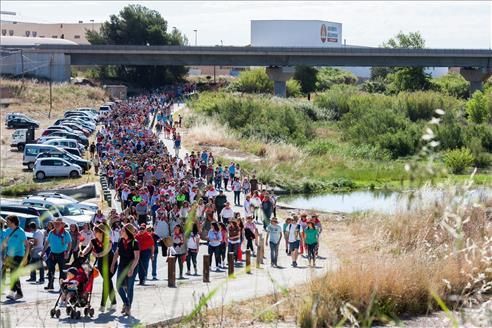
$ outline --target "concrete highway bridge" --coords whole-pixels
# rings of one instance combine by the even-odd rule
[[[42,76],[50,77],[55,81],[65,81],[70,78],[70,65],[211,65],[234,66],[266,66],[268,74],[275,83],[275,94],[285,96],[285,81],[292,76],[295,65],[320,66],[345,66],[374,67],[378,66],[419,67],[459,67],[461,73],[470,83],[472,91],[481,88],[482,82],[492,74],[492,50],[478,49],[399,49],[356,47],[324,48],[245,47],[217,46],[213,47],[191,46],[140,46],[106,45],[60,45],[8,46],[2,45],[0,48],[2,69],[13,67],[17,71],[20,65],[29,72],[29,66],[40,65],[35,74]]]

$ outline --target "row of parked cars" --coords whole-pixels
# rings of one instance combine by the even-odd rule
[[[37,140],[34,137],[34,126],[23,129],[16,129],[12,135],[11,147],[14,147],[23,152],[23,165],[33,172],[36,179],[41,180],[47,177],[70,177],[74,178],[80,176],[90,169],[92,165],[90,161],[83,158],[86,149],[89,145],[89,137],[96,129],[99,113],[96,109],[90,108],[78,108],[73,110],[69,110],[64,113],[64,117],[56,120],[54,124],[45,129]],[[18,113],[9,113],[7,116],[7,126],[12,126],[11,121],[17,119],[29,119],[26,115]]]
[[[21,200],[2,199],[0,202],[0,218],[3,219],[10,215],[15,215],[19,218],[20,226],[25,230],[31,222],[34,222],[42,229],[46,228],[47,224],[60,216],[67,225],[75,224],[80,227],[86,223],[90,223],[98,209],[98,205],[88,202],[80,202],[73,198],[64,194],[53,192],[43,192],[36,195],[30,195]]]

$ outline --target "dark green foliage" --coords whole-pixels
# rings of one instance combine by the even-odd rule
[[[442,92],[454,97],[461,98],[467,98],[469,91],[469,82],[464,79],[460,73],[452,72],[437,78],[431,80],[432,87],[434,90]]]
[[[369,80],[365,81],[360,87],[362,91],[370,93],[385,93],[386,91],[386,86],[384,80],[385,79],[378,78],[380,79]]]
[[[247,93],[260,93],[265,94],[273,92],[274,83],[268,76],[264,68],[257,69],[247,70],[241,72],[238,77],[229,87],[231,91],[235,91]]]
[[[320,108],[324,108],[329,111],[333,113],[334,119],[339,119],[341,116],[349,111],[349,99],[357,93],[357,89],[353,86],[335,85],[333,88],[323,93],[318,95],[314,100],[314,104]]]
[[[299,110],[287,100],[280,99],[276,100],[268,97],[260,97],[247,95],[239,96],[226,93],[202,93],[199,98],[192,102],[192,106],[196,111],[201,112],[209,116],[214,116],[222,123],[227,125],[236,131],[243,137],[247,138],[251,137],[258,138],[271,142],[282,141],[298,144],[303,144],[314,135],[309,126],[309,119],[303,112]]]
[[[294,75],[294,79],[300,82],[302,92],[305,94],[315,91],[316,84],[317,78],[317,74],[318,72],[316,68],[308,66],[296,66]]]
[[[413,91],[426,90],[431,87],[430,80],[430,75],[425,73],[422,67],[380,67],[371,69],[371,79],[384,79],[388,93],[396,94],[402,91]],[[425,41],[419,32],[411,32],[407,34],[400,31],[395,37],[390,39],[381,46],[387,48],[406,48],[421,49],[425,47]]]
[[[466,168],[473,164],[474,158],[470,150],[466,148],[459,149],[455,149],[447,152],[444,156],[444,162],[447,168],[454,174],[460,174],[464,172]]]
[[[479,124],[489,122],[492,113],[490,112],[488,103],[489,101],[488,97],[480,91],[475,91],[472,96],[468,101],[466,105],[466,111],[468,115],[468,118],[471,122]]]
[[[87,38],[90,43],[98,45],[104,44],[125,45],[183,45],[187,43],[187,39],[176,29],[169,33],[167,31],[167,22],[157,11],[149,9],[143,6],[131,4],[125,7],[120,11],[118,15],[111,15],[110,20],[104,23],[101,27],[100,32],[92,31],[87,31]],[[136,84],[143,87],[152,87],[166,84],[181,80],[188,70],[183,66],[134,66],[122,65],[111,68],[102,68],[100,71],[100,78],[113,78],[123,81]]]
[[[317,76],[316,86],[316,90],[321,91],[329,89],[333,86],[339,84],[344,84],[353,85],[357,83],[357,77],[353,73],[336,68],[328,67],[324,67],[318,71]]]
[[[435,109],[446,109],[446,111],[455,112],[461,107],[462,103],[455,98],[438,93],[429,91],[427,92],[402,92],[397,95],[395,105],[398,111],[405,113],[408,118],[413,121],[424,120],[429,120],[433,117]]]

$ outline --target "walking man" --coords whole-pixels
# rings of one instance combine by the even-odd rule
[[[273,217],[270,224],[267,228],[266,243],[270,245],[271,263],[272,267],[278,268],[278,252],[279,246],[282,236],[282,227],[278,223],[277,217]]]
[[[301,228],[299,224],[297,223],[298,221],[298,217],[294,216],[291,223],[289,224],[287,228],[287,232],[289,244],[289,251],[291,252],[292,262],[292,266],[297,268],[297,264],[298,252],[302,237],[301,232]]]
[[[59,275],[61,279],[65,279],[65,273],[64,271],[66,262],[69,257],[72,240],[70,233],[64,229],[64,223],[61,218],[57,218],[54,223],[55,227],[48,235],[41,257],[43,257],[48,247],[49,247],[51,252],[49,256],[49,260],[47,261],[48,267],[48,285],[43,289],[48,290],[53,290],[54,288],[55,268],[58,263]]]
[[[8,228],[3,233],[3,243],[6,248],[5,270],[10,268],[11,286],[11,293],[6,297],[10,300],[14,301],[23,297],[20,280],[16,271],[20,268],[29,245],[28,244],[25,232],[19,225],[19,221],[18,217],[14,215],[11,215],[6,218]]]

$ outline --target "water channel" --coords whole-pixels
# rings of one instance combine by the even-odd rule
[[[437,202],[450,201],[453,197],[450,198],[448,191],[444,191],[440,189],[422,189],[417,192],[405,191],[355,191],[347,193],[333,193],[310,195],[288,195],[282,196],[278,199],[279,204],[294,208],[327,212],[353,213],[358,212],[372,211],[391,214],[400,211],[411,210],[419,207],[431,205]],[[492,188],[488,187],[478,187],[469,190],[465,195],[466,200],[472,202],[476,202],[487,197],[492,196]]]

